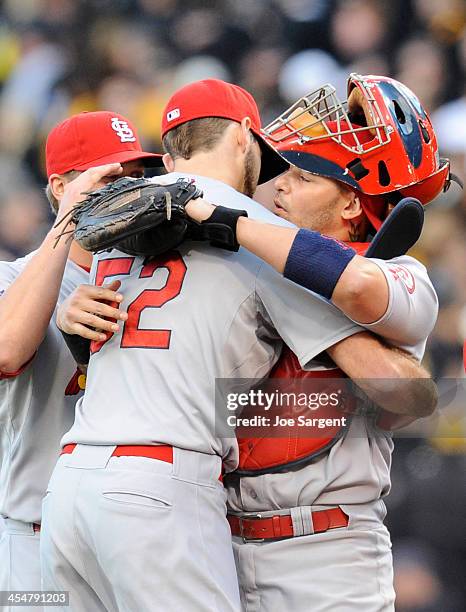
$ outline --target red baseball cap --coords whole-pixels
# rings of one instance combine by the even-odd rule
[[[162,166],[162,156],[158,154],[143,152],[135,129],[129,120],[119,114],[107,111],[96,112],[81,112],[63,121],[53,128],[47,139],[46,148],[46,165],[48,178],[52,173],[63,174],[72,170],[83,171],[91,167],[109,163],[122,163],[134,160],[141,160],[148,166]]]
[[[164,109],[162,119],[162,137],[169,131],[182,124],[195,119],[210,117],[218,117],[240,122],[246,117],[251,118],[251,130],[256,136],[262,151],[262,159],[259,183],[265,182],[280,174],[288,169],[288,165],[276,151],[274,147],[265,140],[261,133],[261,121],[257,106],[251,94],[239,86],[216,79],[206,79],[186,85],[174,93]]]

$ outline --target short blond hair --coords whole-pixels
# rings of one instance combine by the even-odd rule
[[[59,202],[54,195],[51,186],[49,182],[45,189],[45,193],[48,201],[54,214],[57,215],[59,207]],[[76,170],[72,170],[57,176],[65,182],[68,183],[75,179],[81,172]]]
[[[233,123],[238,123],[229,119],[217,117],[206,117],[191,120],[180,125],[167,132],[163,138],[163,144],[165,152],[169,153],[173,159],[183,158],[189,160],[195,154],[199,152],[207,152],[213,149],[218,143],[224,134],[226,129]]]

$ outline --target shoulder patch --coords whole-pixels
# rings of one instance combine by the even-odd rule
[[[406,287],[408,293],[413,294],[415,290],[415,279],[413,275],[409,269],[404,266],[400,265],[393,265],[388,268],[396,281],[401,281]]]

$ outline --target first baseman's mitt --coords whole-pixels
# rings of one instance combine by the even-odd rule
[[[87,199],[73,208],[70,220],[75,223],[74,238],[85,250],[95,252],[115,248],[132,255],[158,255],[178,246],[185,239],[188,226],[188,221],[184,206],[192,199],[202,196],[202,192],[192,181],[181,179],[174,183],[165,185],[156,184],[147,179],[138,179],[123,177],[97,190],[87,193]]]

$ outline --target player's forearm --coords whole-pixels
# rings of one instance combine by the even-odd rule
[[[278,272],[290,278],[299,284],[326,297],[330,298],[336,283],[344,268],[355,254],[352,250],[332,239],[311,231],[282,227],[274,224],[264,223],[245,217],[239,217],[235,222],[234,232],[238,243],[270,265]],[[189,201],[185,208],[188,215],[199,223],[207,223],[213,214],[215,207],[201,198]],[[345,259],[339,270],[335,270],[334,258],[323,256],[327,264],[322,271],[322,259],[320,251],[329,246]],[[293,275],[294,267],[299,267],[300,274]],[[297,266],[295,255],[299,249]],[[325,277],[331,276],[330,281]]]
[[[435,408],[437,401],[437,392],[435,383],[431,379],[429,373],[419,365],[415,359],[399,349],[392,347],[385,346],[378,338],[367,332],[362,332],[344,340],[328,349],[328,353],[333,360],[366,394],[373,401],[380,407],[394,414],[409,415],[416,417],[429,416]]]
[[[300,230],[256,221],[247,217],[239,217],[236,224],[236,238],[239,244],[262,259],[286,277],[332,301],[344,314],[361,323],[371,323],[379,319],[386,311],[389,299],[388,286],[383,273],[376,264],[356,254],[354,250],[338,241],[309,230]],[[201,198],[187,203],[186,212],[198,222],[208,222],[215,208]]]
[[[359,385],[369,398],[386,411],[393,414],[409,417],[413,420],[431,415],[434,411],[438,400],[438,393],[436,383],[429,377],[419,377],[407,378],[401,377],[396,379],[382,379],[378,380],[364,379],[358,382]]]
[[[283,274],[286,263],[291,247],[298,232],[297,229],[282,227],[260,222],[246,217],[240,217],[238,221],[236,233],[239,244],[275,268],[279,273]]]
[[[38,348],[44,337],[57,301],[70,246],[63,238],[54,249],[57,231],[53,228],[47,235],[37,252],[18,277],[5,292],[0,300],[0,371],[8,373],[17,371],[25,363],[29,360]]]
[[[371,323],[383,316],[388,306],[389,296],[388,287],[384,274],[377,265],[361,256],[356,255],[349,260],[335,284],[330,299],[343,313],[360,323]],[[283,274],[290,265],[290,256],[298,230],[262,223],[243,217],[238,220],[237,231],[237,239],[240,244],[274,267],[277,271]],[[304,235],[302,242],[302,254],[303,266],[308,268],[307,278],[302,278],[302,284],[311,290],[319,292],[318,282],[313,274],[313,267],[322,266],[322,260],[317,261],[313,256],[316,244],[312,241],[320,238],[313,232]],[[333,240],[332,249],[349,250]],[[327,244],[328,238],[321,238]],[[310,251],[307,255],[307,245]]]
[[[436,383],[432,380],[431,375],[425,368],[421,366],[415,358],[404,351],[395,347],[391,350],[398,354],[399,360],[398,366],[403,384],[404,406],[390,410],[394,413],[408,415],[415,417],[421,417],[428,416],[434,412],[438,402],[438,391]]]

